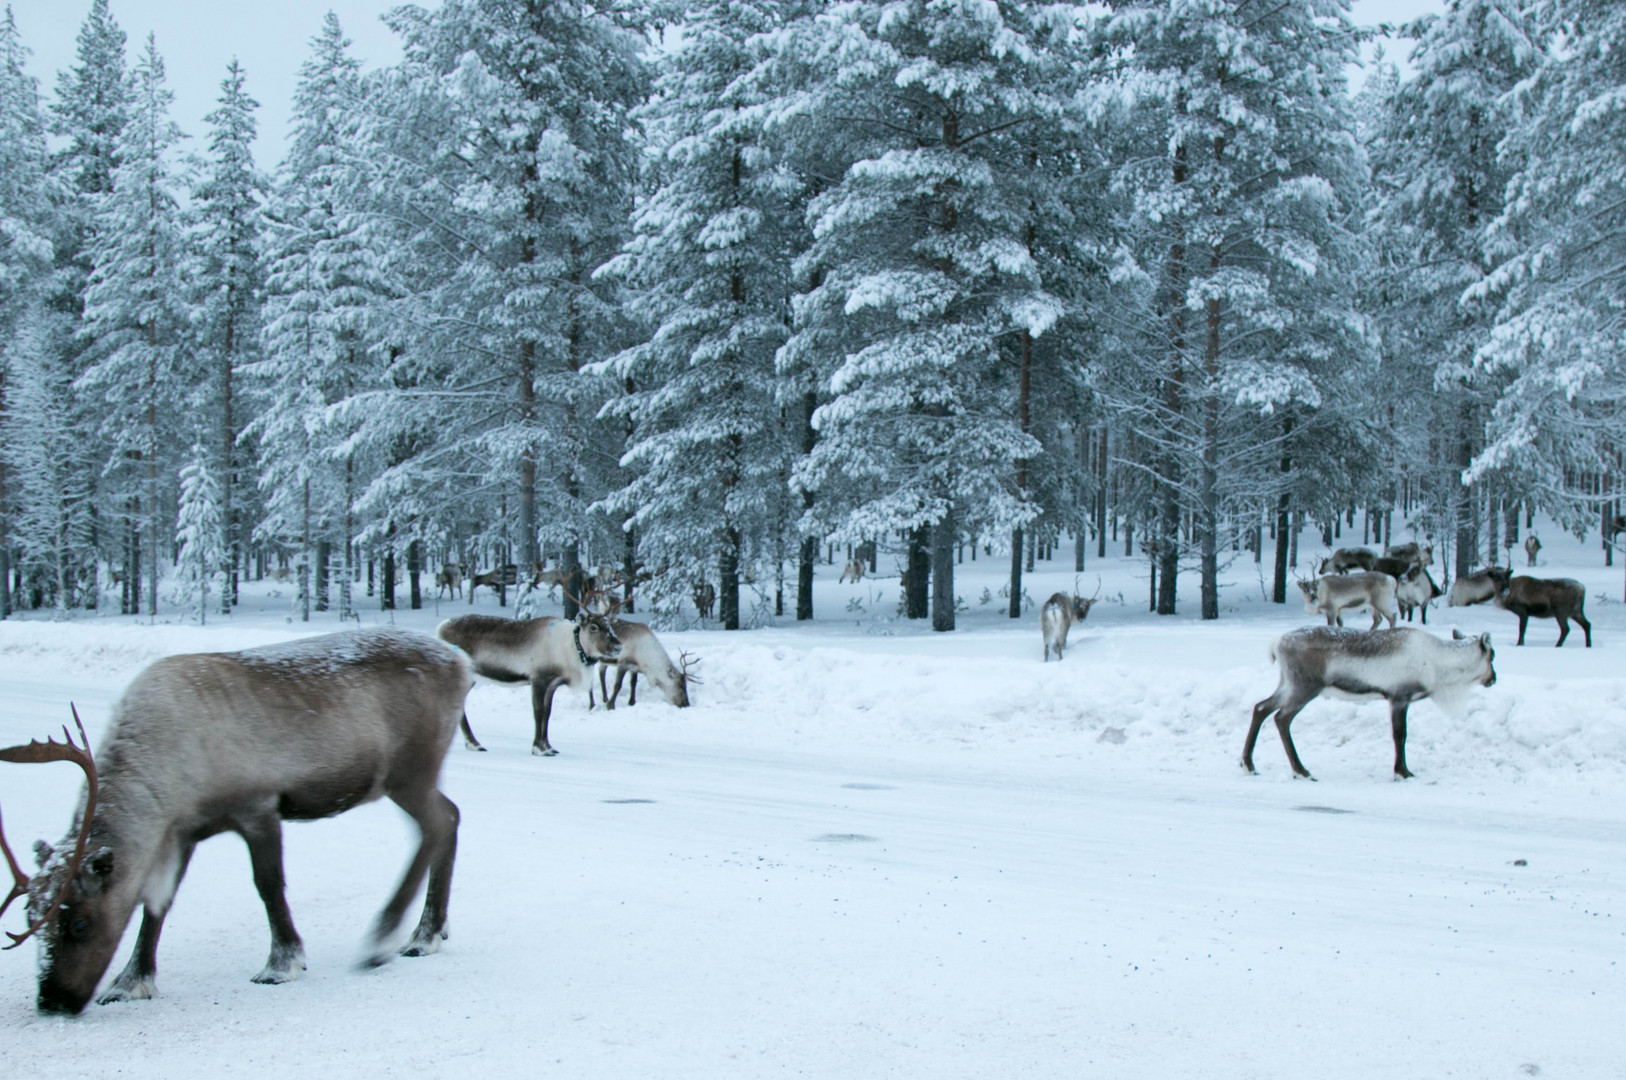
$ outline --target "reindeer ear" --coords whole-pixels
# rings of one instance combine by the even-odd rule
[[[1453,633],[1453,640],[1463,640],[1467,637],[1459,629],[1453,628],[1452,635]]]
[[[1483,651],[1489,652],[1491,648],[1491,633],[1485,632],[1479,636],[1479,642]]]
[[[115,857],[112,849],[105,846],[86,856],[83,864],[84,868],[97,877],[104,878],[110,876],[113,870]]]
[[[43,840],[36,840],[33,847],[37,867],[42,869],[54,854],[53,846]]]

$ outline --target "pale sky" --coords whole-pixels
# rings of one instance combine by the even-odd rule
[[[357,56],[368,67],[389,65],[400,58],[397,40],[378,18],[398,2],[394,0],[111,0],[112,13],[127,35],[127,57],[132,67],[149,32],[154,33],[175,98],[173,118],[191,138],[186,148],[202,152],[206,130],[203,117],[214,108],[226,67],[234,55],[245,67],[248,91],[261,103],[256,159],[261,168],[271,170],[282,156],[298,67],[310,54],[309,44],[328,9],[336,12]],[[24,44],[33,51],[29,67],[47,100],[53,99],[57,73],[75,63],[75,38],[89,7],[89,0],[10,0]],[[1403,22],[1428,12],[1442,10],[1445,0],[1355,0],[1352,13],[1356,23]],[[1386,48],[1389,57],[1403,64],[1409,44],[1397,41]],[[1363,76],[1357,72],[1351,80],[1358,86]],[[419,0],[432,7],[435,0]]]

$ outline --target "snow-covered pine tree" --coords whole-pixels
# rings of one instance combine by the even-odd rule
[[[209,591],[217,581],[224,587],[228,557],[219,487],[209,466],[210,457],[218,457],[218,450],[212,453],[200,443],[193,446],[187,462],[180,471],[176,540],[178,547],[176,559],[176,579],[177,601],[195,604],[201,625],[206,622]]]
[[[1487,246],[1487,230],[1502,208],[1503,191],[1519,164],[1496,149],[1516,119],[1510,91],[1531,73],[1540,52],[1530,7],[1515,0],[1451,0],[1443,14],[1426,16],[1406,28],[1418,40],[1410,58],[1415,73],[1397,87],[1386,127],[1372,145],[1375,180],[1383,193],[1377,242],[1393,284],[1386,309],[1374,313],[1382,326],[1385,381],[1399,407],[1395,424],[1398,455],[1414,486],[1421,482],[1423,505],[1413,524],[1452,539],[1456,575],[1472,570],[1479,550],[1476,507],[1487,473],[1471,473],[1497,387],[1489,369],[1474,369],[1475,354],[1488,338],[1495,313],[1491,305],[1463,297],[1495,269],[1500,257]]]
[[[1145,506],[1160,614],[1174,614],[1181,557],[1195,539],[1199,557],[1202,617],[1217,618],[1220,529],[1230,503],[1267,494],[1256,478],[1267,476],[1288,429],[1301,444],[1314,424],[1335,425],[1350,457],[1358,457],[1361,439],[1332,395],[1367,352],[1359,336],[1352,289],[1362,255],[1348,228],[1360,194],[1359,160],[1342,79],[1356,42],[1346,0],[1316,0],[1255,11],[1246,3],[1193,5],[1162,0],[1121,0],[1101,32],[1124,72],[1109,91],[1125,107],[1114,187],[1126,197],[1125,243],[1114,274],[1134,315],[1122,336],[1129,355],[1101,366],[1097,386],[1135,434],[1152,505]],[[1321,476],[1313,489],[1332,504],[1348,493]]]
[[[58,612],[95,603],[83,591],[96,588],[89,479],[94,473],[94,443],[86,440],[78,421],[78,404],[69,378],[60,361],[64,338],[70,334],[66,316],[38,303],[29,306],[11,329],[4,350],[6,389],[0,440],[8,483],[8,505],[12,512],[11,535],[17,545],[23,579],[34,584]]]
[[[609,400],[604,411],[632,426],[622,464],[632,471],[629,483],[604,501],[604,507],[638,531],[642,559],[662,569],[652,583],[654,595],[683,598],[694,581],[717,570],[719,615],[725,630],[739,629],[741,561],[751,540],[771,543],[779,524],[773,513],[784,493],[791,451],[778,403],[775,353],[789,332],[784,298],[791,292],[790,265],[802,238],[795,202],[800,189],[762,135],[749,38],[776,28],[780,4],[715,0],[690,6],[679,46],[663,58],[654,100],[639,114],[654,148],[657,189],[639,208],[625,252],[601,271],[628,282],[630,307],[651,328],[648,340],[593,368],[614,375],[627,393]],[[765,579],[772,568],[758,560],[758,572]]]
[[[357,394],[376,385],[372,325],[389,293],[375,220],[360,207],[369,173],[364,164],[365,105],[357,61],[336,17],[330,12],[312,43],[313,56],[302,65],[295,100],[293,139],[267,208],[260,268],[265,290],[260,341],[262,358],[245,368],[263,404],[240,438],[255,441],[261,449],[258,482],[265,508],[255,534],[261,541],[296,550],[300,618],[308,621],[312,606],[325,611],[326,566],[317,566],[318,555],[340,542],[340,615],[347,618],[356,539],[355,498],[360,483],[354,433],[361,423],[345,407]],[[375,409],[386,417],[394,402],[378,401]]]
[[[92,365],[79,377],[78,387],[103,401],[101,432],[109,457],[104,469],[113,484],[112,496],[123,504],[132,533],[131,552],[143,552],[148,562],[148,614],[156,614],[160,543],[169,531],[162,507],[169,497],[178,437],[185,421],[184,390],[175,376],[181,364],[187,313],[178,271],[184,226],[171,154],[183,136],[168,114],[173,94],[165,86],[164,67],[151,34],[133,79],[129,118],[119,139],[112,191],[100,200],[90,252],[92,267],[79,334]],[[132,597],[132,610],[139,611],[139,597]]]
[[[1468,472],[1476,481],[1493,474],[1518,478],[1519,487],[1568,526],[1581,532],[1602,502],[1605,517],[1617,514],[1626,432],[1622,418],[1626,395],[1626,366],[1621,349],[1626,320],[1626,160],[1626,9],[1561,0],[1538,7],[1540,23],[1517,22],[1504,32],[1522,46],[1533,29],[1543,50],[1531,56],[1526,80],[1501,101],[1514,121],[1499,149],[1498,162],[1515,164],[1502,213],[1489,225],[1486,243],[1498,267],[1467,290],[1470,304],[1499,304],[1496,325],[1480,346],[1475,364],[1501,387],[1486,435],[1486,444]]]
[[[0,21],[0,340],[9,340],[11,327],[29,304],[37,301],[34,290],[52,264],[54,253],[53,234],[59,222],[54,178],[48,178],[44,119],[40,106],[36,81],[23,70],[28,51],[21,41],[10,7]]]
[[[1053,326],[1061,307],[1044,289],[1027,242],[1029,160],[1010,132],[1062,107],[1051,91],[1057,71],[1037,22],[1051,9],[1024,3],[943,4],[899,0],[878,4],[840,3],[797,21],[780,36],[781,48],[812,58],[812,84],[790,90],[780,110],[805,117],[798,136],[836,149],[844,169],[809,205],[814,244],[798,263],[796,277],[818,283],[795,297],[796,333],[786,350],[795,353],[801,335],[838,339],[844,357],[829,381],[831,399],[815,414],[820,440],[798,467],[798,482],[826,493],[845,485],[845,498],[822,503],[817,514],[854,541],[904,528],[914,534],[911,568],[917,607],[929,548],[933,628],[954,629],[953,554],[964,517],[977,512],[991,531],[1009,530],[1030,520],[1036,511],[1015,486],[1017,463],[1041,450],[1017,417],[1015,380],[1002,344],[1023,334],[1040,336]]]
[[[504,551],[517,539],[520,560],[537,558],[544,539],[571,565],[579,565],[582,544],[596,538],[599,551],[620,542],[619,522],[591,521],[588,508],[611,488],[625,426],[594,419],[613,385],[582,370],[620,350],[627,337],[614,287],[592,276],[626,238],[638,164],[630,113],[647,95],[648,69],[641,55],[653,10],[606,0],[543,4],[506,0],[452,0],[433,10],[400,7],[389,18],[404,40],[405,58],[382,100],[381,135],[394,173],[382,187],[399,220],[416,222],[414,295],[405,307],[404,340],[390,372],[404,408],[389,418],[394,428],[366,432],[373,441],[396,441],[401,427],[413,434],[411,453],[399,455],[364,497],[376,520],[416,529],[435,506],[482,513],[477,538]]]
[[[221,590],[222,613],[228,614],[236,598],[243,550],[238,491],[240,462],[237,440],[248,419],[239,384],[239,371],[257,357],[261,290],[257,249],[261,227],[260,216],[266,186],[252,159],[257,102],[244,91],[245,73],[234,58],[223,81],[217,108],[204,118],[210,129],[208,157],[192,195],[194,218],[189,237],[185,278],[192,291],[191,336],[192,362],[203,376],[194,388],[195,415],[212,418],[215,428],[216,465],[228,555],[227,585]]]

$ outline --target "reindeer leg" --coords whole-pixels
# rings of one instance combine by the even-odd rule
[[[460,822],[460,813],[456,805],[437,789],[434,793],[439,804],[439,811],[450,821],[450,830],[438,856],[430,866],[424,907],[420,922],[412,937],[400,951],[403,956],[416,957],[430,955],[439,951],[440,942],[449,936],[446,926],[451,878],[457,847],[457,829]]]
[[[534,756],[556,756],[558,752],[548,742],[547,733],[553,697],[559,685],[563,683],[564,679],[554,678],[548,681],[545,687],[533,680],[532,685],[533,712],[535,723],[535,734],[532,751]]]
[[[1291,766],[1295,774],[1310,779],[1314,779],[1299,759],[1290,734],[1290,723],[1312,698],[1299,699],[1295,696],[1276,714],[1275,722]]]
[[[606,699],[608,707],[613,707],[619,696],[627,670],[618,664],[616,668],[616,673],[613,685]],[[629,706],[635,704],[635,688],[634,694],[629,700]],[[633,677],[635,687],[636,674],[634,672]]]
[[[615,703],[607,686],[607,671],[605,663],[598,664],[599,689],[607,710],[613,710]],[[620,668],[617,664],[617,681],[616,686],[618,694],[620,682]],[[591,706],[591,690],[590,692],[590,708]]]
[[[1572,618],[1583,627],[1587,648],[1592,648],[1591,637],[1591,630],[1590,623],[1583,614],[1577,613]]]
[[[1256,772],[1252,760],[1253,751],[1265,717],[1279,706],[1282,698],[1282,687],[1279,687],[1271,696],[1256,704],[1253,710],[1249,729],[1246,738],[1242,756],[1242,765],[1251,774]]]
[[[1407,732],[1407,718],[1408,702],[1402,699],[1396,699],[1390,701],[1392,731],[1395,748],[1395,758],[1394,771],[1399,778],[1411,778],[1413,774],[1408,770],[1405,760],[1405,743]]]
[[[1519,646],[1523,646],[1525,642],[1525,638],[1528,621],[1528,616],[1520,614],[1519,617],[1519,632],[1518,639],[1516,643]]]
[[[1560,633],[1556,647],[1562,647],[1570,631],[1569,621],[1562,616],[1556,616],[1557,621],[1560,629]]]
[[[480,744],[475,737],[469,724],[465,711],[461,716],[460,725],[465,741],[466,750],[485,752],[487,748]]]
[[[272,937],[270,954],[264,969],[251,980],[260,984],[278,984],[296,980],[306,968],[301,939],[294,927],[286,900],[280,818],[274,811],[239,824],[237,830],[248,846],[255,885],[265,906]]]
[[[426,903],[426,922],[433,923],[428,909],[438,899],[442,909],[449,894],[449,847],[455,856],[455,837],[458,821],[457,809],[436,788],[420,789],[390,791],[389,797],[419,824],[421,835],[420,843],[397,889],[378,916],[371,934],[369,954],[362,960],[362,967],[377,967],[389,961],[393,954],[384,945],[399,926],[407,906],[415,896],[431,866],[444,867],[447,874],[438,882],[440,893],[437,899],[433,885]],[[425,944],[416,933],[405,949]],[[434,932],[439,933],[444,926],[434,926]],[[425,930],[421,922],[419,934]]]
[[[163,924],[177,888],[185,872],[196,842],[189,840],[178,845],[175,866],[161,904],[148,903],[144,906],[142,922],[135,947],[125,968],[109,987],[97,1000],[102,1005],[120,1001],[150,999],[155,994],[156,951]]]

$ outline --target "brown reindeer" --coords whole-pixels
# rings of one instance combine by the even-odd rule
[[[1587,649],[1591,647],[1590,623],[1584,615],[1585,589],[1581,583],[1571,578],[1541,579],[1525,576],[1503,578],[1494,600],[1495,606],[1514,613],[1519,619],[1518,646],[1524,645],[1527,625],[1530,618],[1555,618],[1561,630],[1556,647],[1562,647],[1570,631],[1569,620],[1573,619],[1583,627]]]
[[[454,599],[461,596],[463,571],[461,564],[447,563],[437,572],[435,581],[437,590],[436,597],[438,601],[443,592],[449,593],[449,597]]]
[[[711,619],[716,597],[716,590],[712,584],[702,579],[693,588],[693,599],[699,615],[702,619]]]
[[[1044,649],[1043,661],[1047,663],[1051,650],[1055,652],[1058,662],[1062,659],[1071,626],[1083,622],[1098,599],[1101,584],[1099,576],[1096,593],[1090,598],[1082,598],[1076,593],[1077,585],[1076,577],[1073,595],[1058,593],[1051,596],[1041,608],[1040,620]]]
[[[385,628],[353,631],[238,652],[175,656],[156,662],[137,677],[122,697],[93,762],[87,748],[35,743],[0,753],[11,761],[75,760],[86,770],[87,782],[70,835],[77,833],[70,855],[36,844],[41,870],[29,879],[4,848],[20,893],[28,894],[29,927],[13,944],[37,933],[42,943],[37,1004],[41,1012],[78,1013],[91,998],[138,904],[145,906],[138,939],[127,966],[100,999],[103,1003],[153,996],[159,933],[196,843],[222,832],[237,832],[248,844],[254,880],[266,908],[272,936],[270,958],[254,982],[281,983],[297,978],[307,965],[284,896],[281,822],[325,818],[386,795],[413,818],[422,840],[399,885],[373,925],[368,964],[389,960],[389,942],[427,873],[429,884],[421,920],[400,954],[418,957],[437,951],[443,937],[459,814],[438,787],[440,769],[473,678],[465,655],[425,635]]]
[[[1534,568],[1537,564],[1537,557],[1542,545],[1536,534],[1532,533],[1526,537],[1523,545],[1527,558],[1527,566]]]

